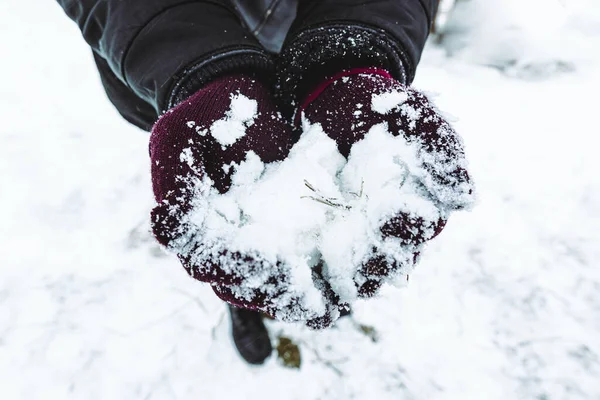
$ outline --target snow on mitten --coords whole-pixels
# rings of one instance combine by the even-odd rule
[[[369,250],[363,250],[355,272],[354,281],[360,297],[373,296],[385,281],[406,276],[416,262],[424,244],[439,234],[445,226],[449,212],[469,207],[473,201],[473,187],[468,174],[462,140],[424,94],[397,81],[386,71],[373,68],[345,71],[324,82],[309,95],[297,113],[295,118],[304,118],[304,124],[320,124],[325,133],[336,142],[340,153],[349,159],[341,177],[349,193],[361,193],[369,224],[364,237],[369,239]]]
[[[264,311],[281,319],[292,320],[308,320],[326,317],[326,312],[311,309],[304,293],[291,287],[287,265],[252,250],[231,249],[228,239],[236,235],[240,212],[228,204],[225,195],[235,183],[236,173],[242,164],[265,165],[283,160],[287,156],[292,145],[290,128],[277,111],[267,86],[249,77],[239,75],[217,79],[160,117],[152,129],[150,150],[153,190],[157,204],[151,215],[153,232],[160,243],[176,254],[189,274],[196,279],[211,284],[216,294],[222,299],[237,306]]]

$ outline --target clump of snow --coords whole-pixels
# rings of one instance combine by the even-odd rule
[[[224,147],[232,145],[246,134],[246,128],[252,125],[257,115],[257,111],[258,105],[256,100],[248,98],[240,93],[231,95],[231,101],[230,108],[226,113],[225,117],[216,121],[211,125],[210,130],[211,135]]]
[[[399,91],[391,91],[378,94],[374,94],[372,98],[372,110],[381,114],[387,114],[402,104],[408,99],[408,95],[406,93]]]

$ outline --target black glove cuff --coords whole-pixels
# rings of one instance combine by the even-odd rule
[[[341,71],[355,68],[374,67],[385,69],[396,79],[402,83],[409,83],[414,79],[415,67],[406,53],[400,46],[399,42],[383,30],[361,25],[338,23],[308,28],[296,35],[284,45],[277,68],[277,92],[282,109],[290,117],[310,91],[323,80]]]

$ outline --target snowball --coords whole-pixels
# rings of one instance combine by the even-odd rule
[[[214,122],[211,126],[210,131],[212,136],[224,147],[232,145],[246,134],[246,129],[253,124],[254,120],[257,116],[257,101],[246,97],[239,93],[231,96],[231,101],[230,108],[226,113],[225,117]]]
[[[231,119],[244,122],[248,122],[253,120],[257,115],[257,110],[258,104],[256,100],[248,98],[241,94],[232,95],[232,99],[229,113]]]

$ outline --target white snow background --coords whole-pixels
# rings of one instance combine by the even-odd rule
[[[268,322],[275,345],[278,335],[290,336],[300,347],[303,365],[298,370],[283,367],[275,355],[262,367],[249,367],[239,358],[231,343],[226,309],[207,286],[190,279],[176,259],[163,253],[149,235],[148,217],[152,204],[146,134],[124,122],[104,95],[88,48],[74,25],[51,0],[5,1],[0,2],[0,211],[0,399],[457,399],[512,399],[553,400],[600,399],[600,178],[599,174],[600,6],[598,0],[474,0],[449,17],[448,30],[438,45],[433,37],[424,55],[414,86],[434,94],[437,105],[451,117],[464,139],[472,173],[477,183],[479,202],[472,212],[454,214],[443,234],[429,246],[406,289],[386,288],[380,298],[357,303],[352,318],[341,319],[334,328],[316,333],[298,325]],[[360,325],[372,326],[377,334],[365,335]]]

